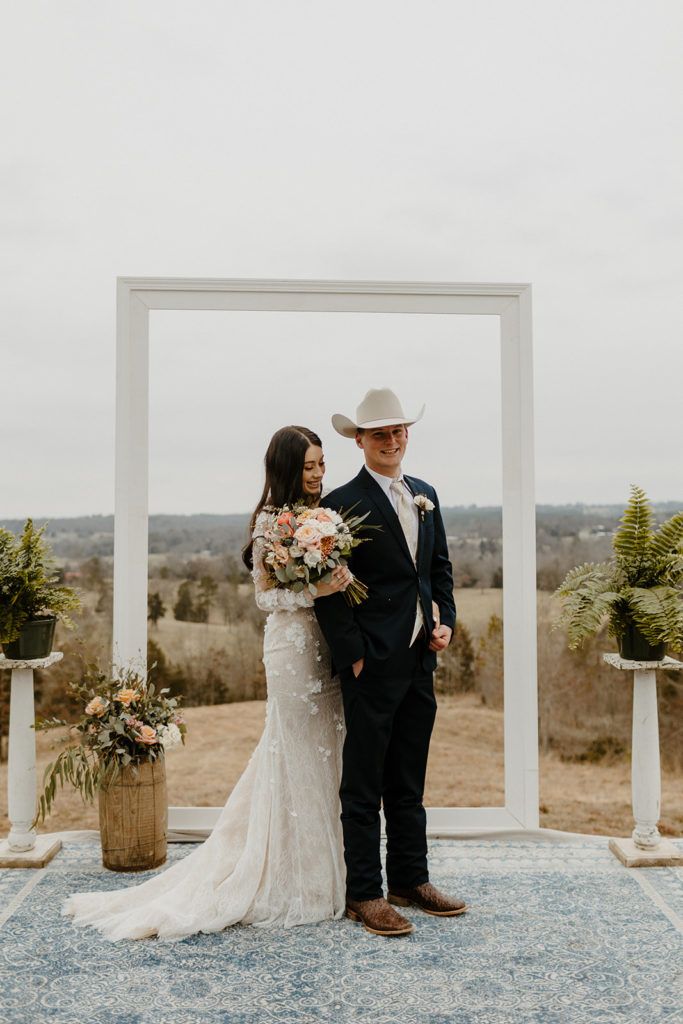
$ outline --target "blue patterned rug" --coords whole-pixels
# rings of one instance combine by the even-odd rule
[[[312,1024],[318,1022],[377,1024],[589,1024],[683,1022],[683,869],[659,868],[627,870],[608,852],[606,839],[530,840],[437,840],[430,843],[431,880],[471,904],[468,914],[441,920],[408,909],[417,927],[413,935],[398,939],[377,938],[346,919],[275,932],[240,925],[215,934],[199,934],[171,944],[150,939],[113,943],[59,915],[61,901],[72,891],[133,885],[152,874],[115,874],[102,867],[98,834],[62,833],[64,847],[46,869],[0,870],[0,1022],[10,1024],[153,1024]],[[169,863],[185,856],[195,845],[169,843]]]

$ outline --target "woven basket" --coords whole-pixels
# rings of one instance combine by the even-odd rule
[[[123,767],[114,782],[99,789],[99,817],[103,866],[115,871],[144,871],[165,863],[167,856],[167,836],[168,804],[164,754],[153,761],[146,761],[137,766],[139,775],[135,776],[130,766]]]

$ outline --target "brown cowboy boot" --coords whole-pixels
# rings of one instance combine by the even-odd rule
[[[360,901],[346,899],[346,914],[351,920],[360,921],[369,932],[383,936],[389,936],[409,934],[414,930],[413,924],[392,908],[384,897]]]
[[[463,913],[468,909],[465,903],[447,896],[434,887],[430,882],[425,882],[411,889],[390,889],[387,899],[389,903],[404,907],[413,905],[434,916],[455,916]]]

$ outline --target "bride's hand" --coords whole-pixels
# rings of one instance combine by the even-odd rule
[[[317,593],[315,598],[329,596],[335,593],[345,590],[351,582],[352,575],[346,566],[338,566],[332,573],[332,580],[328,583],[320,583],[316,585]]]

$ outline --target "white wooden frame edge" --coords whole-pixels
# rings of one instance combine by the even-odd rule
[[[116,665],[134,664],[143,670],[146,666],[147,622],[149,313],[152,309],[424,313],[498,316],[500,320],[503,490],[503,554],[505,807],[428,808],[428,831],[431,836],[452,836],[480,830],[538,829],[538,762],[536,648],[536,582],[531,285],[525,284],[424,282],[119,277],[117,281],[117,339],[113,660]],[[222,808],[169,807],[169,833],[186,838],[202,838],[212,828]]]

